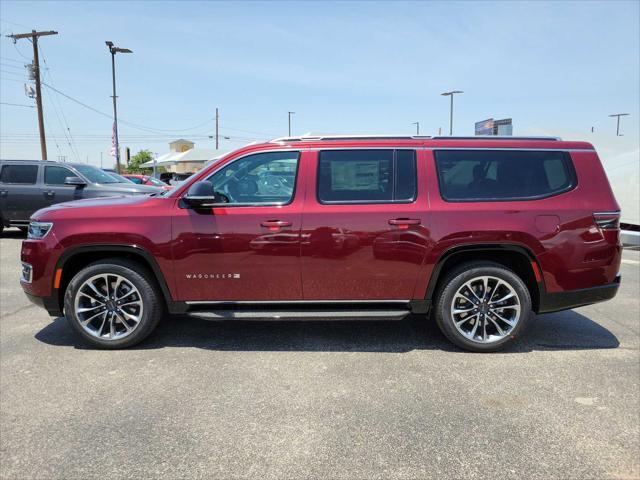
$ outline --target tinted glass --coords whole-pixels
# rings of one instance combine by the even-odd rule
[[[330,203],[382,203],[398,201],[409,201],[415,198],[416,187],[415,170],[415,152],[399,150],[336,150],[320,152],[318,171],[318,197],[321,202]]]
[[[96,167],[89,165],[79,165],[77,164],[73,166],[90,182],[93,183],[100,183],[104,184],[115,183],[119,181],[112,177],[109,173],[102,170]]]
[[[123,176],[116,173],[109,172],[105,172],[107,173],[112,177],[119,183],[123,183],[128,184],[134,183],[129,179]]]
[[[415,151],[409,150],[398,150],[396,153],[396,159],[395,200],[402,201],[409,201],[414,199],[416,195],[416,170]]]
[[[213,184],[214,191],[225,196],[230,204],[285,204],[290,202],[293,198],[299,156],[299,152],[271,152],[251,155],[235,160],[212,175],[207,180]]]
[[[44,174],[45,184],[52,185],[64,185],[66,177],[78,176],[70,170],[64,167],[56,166],[46,166]]]
[[[435,151],[435,156],[441,193],[445,200],[459,201],[472,200],[513,200],[544,197],[563,192],[575,187],[575,175],[567,152],[539,151],[451,151]]]
[[[136,184],[142,184],[142,179],[141,179],[137,177],[127,177],[130,181]]]
[[[148,182],[155,186],[158,186],[163,187],[168,185],[162,181],[152,177],[151,176],[148,180]]]
[[[38,165],[4,165],[0,173],[0,182],[4,183],[21,184],[35,184],[37,179]]]

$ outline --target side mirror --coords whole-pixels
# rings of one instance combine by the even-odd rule
[[[224,203],[228,203],[228,198],[224,195],[215,192],[212,183],[207,181],[198,181],[189,188],[187,195],[182,200],[189,206],[193,208],[210,208],[218,204]]]
[[[65,177],[65,185],[70,185],[74,186],[83,187],[87,185],[87,184],[84,180],[79,177],[75,176]]]

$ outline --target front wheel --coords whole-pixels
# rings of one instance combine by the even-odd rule
[[[435,318],[443,334],[456,345],[464,349],[477,352],[488,352],[500,350],[514,342],[524,330],[531,316],[531,299],[527,287],[519,276],[504,266],[491,262],[476,262],[463,265],[447,275],[436,298],[435,307]]]
[[[72,328],[87,342],[99,348],[110,349],[126,348],[137,344],[149,335],[157,325],[162,315],[162,299],[155,284],[147,270],[135,263],[130,263],[117,259],[109,259],[91,264],[76,274],[68,285],[65,294],[65,315]]]

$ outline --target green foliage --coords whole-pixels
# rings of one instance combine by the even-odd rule
[[[130,158],[130,162],[128,166],[126,166],[125,171],[127,173],[140,173],[149,172],[148,168],[142,169],[140,165],[149,161],[152,161],[154,157],[152,152],[148,150],[141,150]]]

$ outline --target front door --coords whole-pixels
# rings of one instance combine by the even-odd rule
[[[213,184],[215,192],[225,197],[228,202],[207,210],[196,210],[180,205],[173,219],[173,252],[175,275],[180,301],[269,301],[302,300],[300,272],[300,230],[304,195],[305,153],[287,150],[246,155],[226,163],[206,179]]]
[[[44,165],[44,184],[43,195],[46,206],[69,201],[76,200],[83,198],[83,188],[72,185],[65,185],[65,181],[67,177],[74,177],[78,175],[64,166],[52,165]]]
[[[39,165],[30,163],[4,163],[0,171],[0,213],[4,220],[19,225],[27,225],[30,217],[34,212],[46,206],[41,187],[38,183]]]
[[[346,149],[320,151],[312,158],[309,166],[308,197],[303,216],[301,265],[304,299],[308,301],[333,300],[412,300],[419,269],[430,246],[427,218],[427,196],[418,179],[424,178],[424,162],[416,163],[416,151],[403,149]]]

